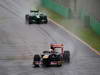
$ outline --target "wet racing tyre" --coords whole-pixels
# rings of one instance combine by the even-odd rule
[[[48,22],[47,18],[44,22],[46,25]]]
[[[70,61],[70,52],[68,51],[64,51],[64,56],[63,57],[64,61],[69,63]]]
[[[47,16],[45,16],[44,19],[45,20],[44,23],[47,24],[48,22]]]
[[[30,15],[28,18],[28,24],[32,24],[33,22],[32,21],[32,17]]]
[[[41,55],[35,54],[33,60],[33,65],[35,66],[39,66],[39,64],[34,63],[36,62],[40,62],[41,59],[40,56]]]
[[[30,15],[25,15],[25,19],[27,20],[29,16]]]

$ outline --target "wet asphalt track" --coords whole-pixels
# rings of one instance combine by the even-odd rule
[[[29,9],[29,8],[33,6],[32,4],[37,4],[38,3],[37,0],[0,0],[0,75],[100,75],[100,56],[97,55],[93,52],[86,46],[79,41],[74,38],[60,28],[56,26],[56,25],[49,21],[49,22],[46,26],[46,24],[39,25],[35,24],[33,25],[29,25],[25,24],[24,17],[26,12],[27,13]],[[71,54],[71,60],[70,64],[65,64],[61,67],[58,68],[56,67],[42,68],[44,67],[38,68],[33,68],[32,65],[32,58],[33,54],[37,53],[41,53],[44,50],[48,50],[49,48],[49,44],[52,43],[64,43],[65,46],[65,50],[70,50]],[[35,6],[37,5],[33,5]]]

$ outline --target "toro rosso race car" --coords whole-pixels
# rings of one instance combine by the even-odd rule
[[[26,23],[31,24],[35,23],[38,24],[43,23],[47,24],[48,21],[47,16],[47,15],[43,13],[38,10],[30,10],[30,13],[25,15]]]
[[[41,63],[43,66],[57,65],[55,66],[63,66],[61,65],[65,62],[69,63],[70,61],[70,52],[68,51],[64,51],[63,48],[63,44],[51,44],[50,47],[50,51],[43,51],[43,53],[41,55],[37,54],[35,54],[33,60],[33,64],[36,68],[37,65],[39,67]]]

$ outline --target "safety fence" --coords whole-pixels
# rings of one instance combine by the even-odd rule
[[[85,22],[86,24],[90,25],[95,32],[100,35],[100,22],[98,21],[97,20],[94,16],[90,16],[89,14],[84,11],[86,10],[80,9],[79,15],[81,20]]]
[[[42,0],[42,4],[47,8],[49,8],[56,12],[57,13],[67,18],[70,18],[71,14],[71,9],[70,8],[66,8],[63,6],[57,3],[52,0]]]
[[[57,3],[52,0],[41,0],[43,5],[47,8],[49,8],[56,12],[57,13],[67,18],[70,18],[72,16],[71,12],[72,14],[71,9],[72,8],[66,8],[63,6]],[[79,18],[83,21],[88,25],[90,25],[93,30],[98,34],[100,35],[100,22],[96,20],[96,18],[92,16],[91,16],[82,9],[80,9],[79,12]]]

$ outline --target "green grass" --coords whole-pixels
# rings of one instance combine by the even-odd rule
[[[90,25],[87,25],[82,22],[78,19],[68,19],[67,17],[67,19],[63,17],[55,12],[47,8],[39,8],[42,10],[48,14],[50,14],[48,16],[55,21],[63,26],[68,30],[76,35],[81,39],[88,43],[88,44],[94,48],[98,51],[100,51],[100,36],[95,33],[89,26]]]

